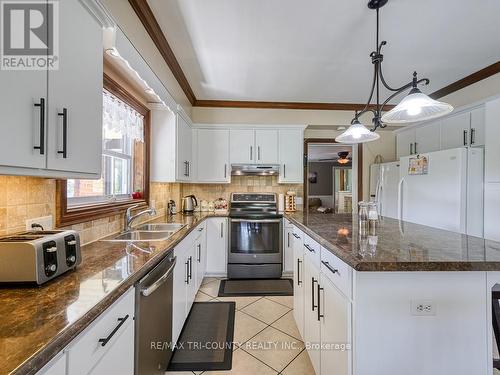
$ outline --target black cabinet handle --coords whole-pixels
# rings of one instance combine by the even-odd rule
[[[283,164],[283,173],[284,171],[283,175],[284,173],[284,178],[286,178],[286,164]]]
[[[187,262],[185,262],[186,268],[186,278],[185,283],[188,284],[189,284],[189,258]]]
[[[65,159],[67,158],[67,135],[68,117],[67,108],[63,108],[63,112],[62,113],[58,113],[58,116],[62,116],[63,118],[63,123],[62,127],[63,135],[63,149],[62,151],[58,150],[58,154],[62,154]]]
[[[304,244],[304,248],[305,246],[306,248],[307,249],[311,252],[315,253],[315,250],[308,245],[306,244]]]
[[[335,274],[335,273],[339,273],[338,269],[334,269],[329,263],[329,262],[322,261],[322,264],[326,266],[331,272]]]
[[[104,347],[111,339],[125,322],[129,317],[129,315],[128,313],[125,317],[117,319],[119,323],[118,324],[109,335],[105,338],[101,338],[98,342]]]
[[[45,151],[45,100],[44,98],[40,98],[40,102],[38,103],[34,103],[35,108],[36,107],[40,107],[40,131],[39,142],[39,146],[34,146],[34,149],[40,150],[40,155],[44,155]]]
[[[300,236],[296,235],[298,234],[293,233],[293,235],[296,239],[300,239]]]
[[[303,282],[300,279],[300,265],[302,262],[298,257],[297,259],[297,285],[299,285]]]
[[[472,145],[475,144],[475,128],[471,128],[470,140],[470,144]]]
[[[201,261],[201,244],[199,244],[197,245],[198,249],[198,258],[197,260],[199,264]]]
[[[192,279],[192,256],[190,256],[189,259],[189,279]]]
[[[312,278],[312,292],[311,296],[312,306],[312,310],[313,312],[315,308],[319,306],[315,305],[314,300],[314,287],[315,283],[319,282],[313,277]]]
[[[321,298],[320,293],[325,289],[321,287],[320,286],[318,283],[317,294],[318,305],[317,316],[317,320],[320,321],[324,316],[325,315],[321,314]]]
[[[463,145],[466,146],[467,146],[468,131],[467,130],[463,130]]]

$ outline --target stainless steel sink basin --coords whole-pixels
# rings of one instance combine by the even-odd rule
[[[136,230],[139,231],[162,232],[167,231],[173,231],[173,232],[177,231],[181,229],[185,226],[185,224],[169,223],[151,223],[149,224],[145,224],[138,226]]]
[[[137,241],[135,242],[146,241],[163,241],[167,239],[177,231],[146,231],[134,230],[132,231],[124,232],[111,239],[105,241],[118,242],[132,242]]]

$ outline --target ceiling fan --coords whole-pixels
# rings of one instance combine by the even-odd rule
[[[343,165],[347,164],[351,162],[352,162],[352,156],[349,156],[349,151],[342,151],[337,153],[338,157],[337,158],[333,158],[319,159],[319,161],[327,162],[326,161],[336,162]]]

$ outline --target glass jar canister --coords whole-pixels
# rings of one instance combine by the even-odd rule
[[[359,210],[358,211],[358,216],[359,234],[362,236],[366,236],[368,233],[368,207],[366,202],[362,201],[358,203]]]

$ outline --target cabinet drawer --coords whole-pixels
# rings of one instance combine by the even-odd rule
[[[206,230],[206,223],[205,221],[200,224],[194,229],[195,236],[194,236],[197,241],[201,236],[205,234]]]
[[[68,375],[87,374],[99,361],[130,324],[133,324],[134,314],[134,305],[135,293],[133,287],[130,290],[103,313],[97,320],[88,327],[74,341],[68,351]],[[120,327],[104,346],[98,340],[108,338],[115,329],[120,323],[119,319],[122,319],[128,317]]]
[[[309,235],[304,234],[303,236],[304,240],[303,245],[304,243],[304,250],[305,254],[318,269],[320,268],[320,258],[321,246],[315,241],[308,236]]]
[[[328,250],[322,247],[321,250],[321,273],[331,281],[346,297],[351,298],[352,284],[352,268],[342,261],[332,253]]]

